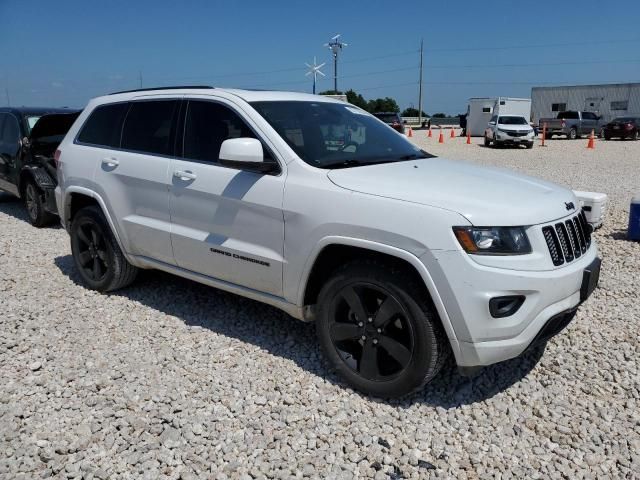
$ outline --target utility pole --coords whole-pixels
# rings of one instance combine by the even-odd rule
[[[422,97],[423,75],[423,39],[421,39],[420,56],[420,60],[419,83],[419,97],[418,104],[419,116],[418,114],[419,121],[419,125],[422,126]]]
[[[324,45],[332,51],[334,62],[334,91],[336,95],[338,92],[338,85],[337,81],[338,75],[337,71],[338,59],[338,52],[342,50],[342,48],[347,46],[348,44],[340,41],[339,39],[341,35],[338,34],[333,37],[329,43]]]

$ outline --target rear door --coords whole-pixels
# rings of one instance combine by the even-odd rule
[[[171,243],[168,198],[168,171],[175,144],[176,124],[181,99],[173,97],[155,97],[128,102],[123,123],[115,123],[110,129],[117,134],[122,133],[118,141],[118,148],[98,150],[95,174],[95,186],[101,193],[113,218],[116,222],[130,254],[142,256],[175,265]]]
[[[589,134],[592,130],[596,130],[598,124],[598,120],[596,114],[591,112],[582,112],[582,129],[581,133],[585,134]]]
[[[18,156],[21,152],[20,141],[20,130],[18,121],[14,115],[10,113],[0,113],[0,189],[7,191],[15,195],[19,194],[17,186],[17,168]]]
[[[284,225],[282,207],[285,173],[267,174],[226,167],[219,164],[218,157],[222,142],[229,138],[251,137],[261,139],[266,156],[271,154],[265,139],[259,136],[257,126],[235,105],[221,98],[187,99],[184,120],[184,141],[179,148],[181,158],[172,159],[170,171],[170,207],[172,226],[172,242],[177,265],[188,270],[263,292],[282,296]]]

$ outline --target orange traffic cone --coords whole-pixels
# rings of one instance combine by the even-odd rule
[[[411,137],[413,137],[413,134],[412,129],[413,128],[409,127],[408,135],[406,136]]]
[[[451,127],[450,138],[455,138],[455,132],[453,127]]]
[[[443,131],[441,128],[440,130],[438,142],[439,143],[443,144],[444,142],[444,138]]]
[[[429,126],[428,133],[428,138],[432,138],[432,130],[431,126]]]
[[[471,133],[467,132],[466,144],[471,144],[471,139],[470,134]]]
[[[588,149],[595,149],[595,141],[594,130],[592,130],[591,134],[590,134],[587,146]]]

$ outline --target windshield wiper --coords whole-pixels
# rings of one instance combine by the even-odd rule
[[[343,160],[329,163],[320,165],[318,165],[322,168],[347,168],[353,166],[365,165],[366,163],[353,159]]]

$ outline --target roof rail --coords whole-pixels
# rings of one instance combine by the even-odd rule
[[[142,92],[146,91],[163,90],[186,89],[212,89],[216,87],[205,85],[197,85],[193,86],[170,86],[160,87],[144,88],[120,91],[110,93],[109,95],[113,95],[125,93]]]

